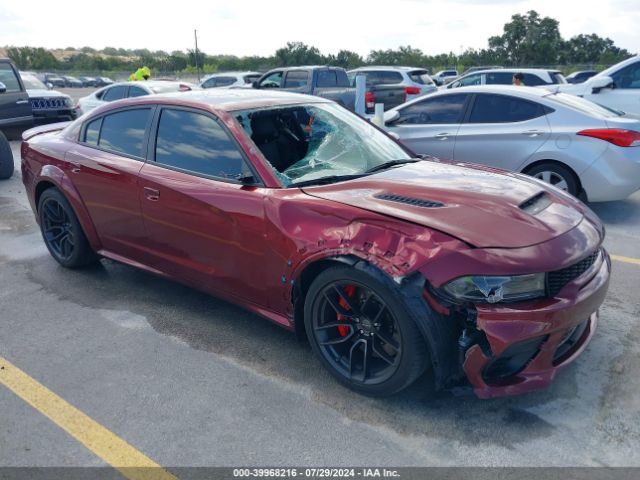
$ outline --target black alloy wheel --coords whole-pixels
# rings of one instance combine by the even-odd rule
[[[363,272],[346,267],[334,267],[320,274],[309,290],[305,310],[305,326],[312,346],[330,372],[340,381],[356,391],[372,395],[390,395],[408,386],[425,370],[427,363],[426,345],[414,321],[403,306],[401,297],[384,285]]]
[[[49,188],[41,194],[38,204],[38,210],[41,232],[46,246],[52,256],[63,266],[69,268],[78,268],[96,262],[98,258],[91,248],[76,216],[70,204],[61,192],[56,188]]]

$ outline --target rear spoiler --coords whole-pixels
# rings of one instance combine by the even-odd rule
[[[26,141],[38,135],[59,131],[63,129],[73,122],[67,121],[63,122],[54,123],[32,128],[23,132],[22,136],[22,140]]]

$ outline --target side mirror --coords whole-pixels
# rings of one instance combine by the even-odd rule
[[[395,122],[400,118],[400,113],[398,110],[395,110],[391,111],[385,112],[384,117],[384,121],[386,125],[391,125]]]
[[[592,93],[595,94],[599,93],[602,89],[607,88],[613,88],[614,83],[612,78],[608,76],[597,76],[592,78],[589,85],[592,89]]]
[[[252,88],[257,89],[259,88],[258,81],[253,81],[251,84]]]
[[[241,184],[249,186],[252,186],[256,184],[256,179],[252,173],[250,172],[242,172],[237,178],[237,179]]]
[[[46,85],[48,90],[52,90],[54,86],[51,82],[47,82]]]
[[[4,83],[0,82],[0,94],[5,93],[6,91],[6,85]]]

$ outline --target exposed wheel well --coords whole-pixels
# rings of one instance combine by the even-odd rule
[[[575,181],[578,186],[578,192],[584,192],[583,188],[581,184],[579,176],[576,173],[570,166],[563,162],[555,160],[549,159],[545,159],[543,160],[539,160],[531,164],[526,166],[522,171],[522,173],[526,174],[534,168],[540,165],[545,164],[555,164],[567,169],[573,176]]]
[[[334,266],[347,264],[348,265],[354,265],[359,259],[355,257],[347,256],[340,256],[338,257],[326,258],[314,262],[305,267],[296,280],[294,286],[293,292],[294,314],[294,324],[296,336],[299,340],[306,339],[306,333],[304,323],[304,304],[306,296],[310,286],[316,277],[325,270]]]
[[[46,181],[42,181],[36,186],[35,195],[35,204],[37,209],[37,205],[38,207],[40,197],[44,191],[50,188],[55,188],[56,186],[52,182]]]

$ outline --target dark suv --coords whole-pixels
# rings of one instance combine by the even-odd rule
[[[10,147],[5,135],[5,132],[33,125],[33,116],[31,106],[27,92],[16,67],[11,60],[0,58],[0,179],[9,178],[13,172],[13,159]]]

